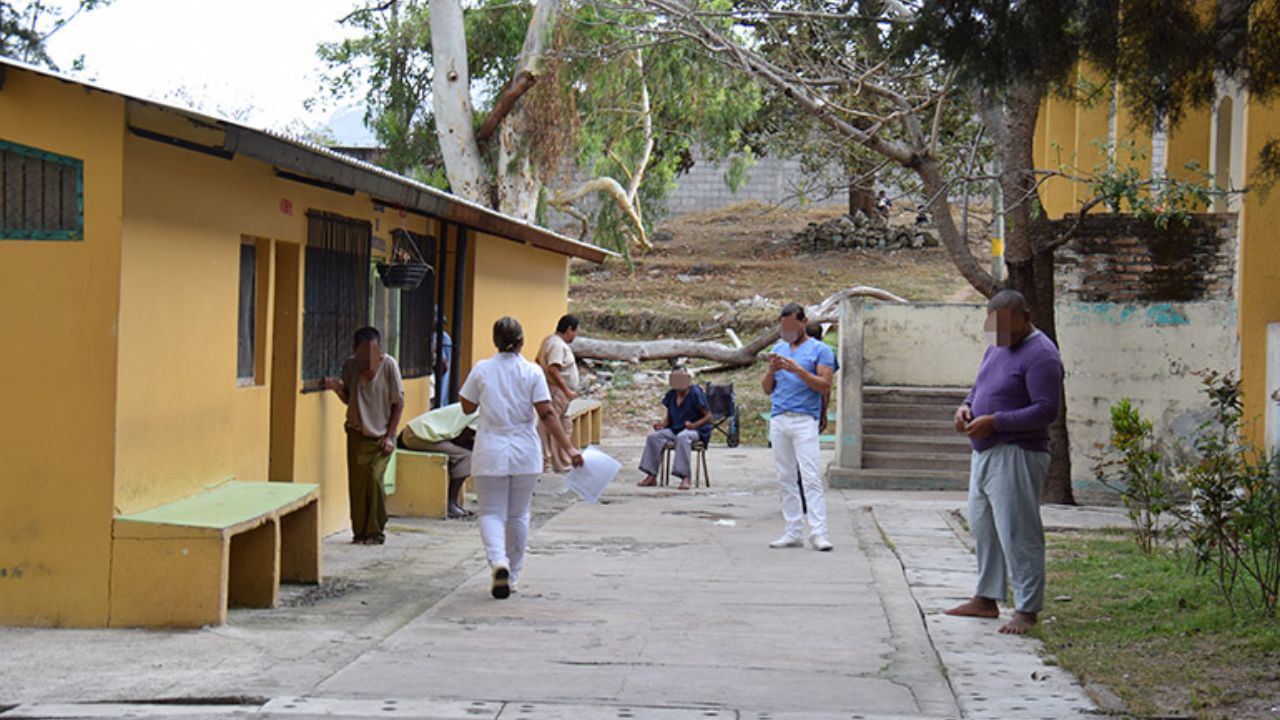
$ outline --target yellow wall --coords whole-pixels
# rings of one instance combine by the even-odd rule
[[[126,140],[124,239],[121,302],[117,474],[117,508],[124,514],[168,502],[229,479],[254,480],[268,479],[270,395],[269,386],[237,387],[236,358],[239,246],[244,236],[305,244],[307,209],[318,209],[375,222],[375,237],[384,238],[402,222],[395,211],[376,212],[368,196],[336,193],[277,178],[269,165],[241,157],[229,161],[131,136]],[[293,479],[321,484],[323,532],[331,532],[348,526],[343,423],[345,408],[333,394],[314,392],[297,398]],[[426,379],[408,383],[409,413],[426,407]],[[403,222],[409,230],[426,232],[426,220],[410,215]],[[259,272],[272,271],[266,257],[259,256]],[[290,214],[281,209],[283,200],[293,208]]]
[[[524,328],[526,339],[523,354],[531,360],[535,358],[542,339],[553,332],[560,317],[568,311],[568,258],[552,252],[483,234],[474,234],[471,239],[469,258],[473,265],[473,278],[468,294],[469,342],[464,342],[465,367],[469,368],[474,362],[494,355],[496,351],[492,342],[492,327],[495,320],[508,315],[518,320]]]
[[[0,333],[5,342],[0,355],[0,376],[7,378],[0,434],[0,624],[75,626],[101,625],[106,623],[111,522],[116,358],[115,322],[118,308],[123,100],[10,68],[0,92],[0,139],[80,159],[84,162],[84,241],[38,241],[0,240]]]
[[[1166,172],[1171,177],[1192,182],[1205,183],[1205,174],[1211,170],[1209,163],[1212,134],[1211,130],[1212,108],[1191,109],[1178,125],[1169,132],[1166,153]],[[1186,164],[1192,160],[1198,165],[1199,171],[1193,172],[1187,169]]]
[[[1044,130],[1046,141],[1043,145],[1044,158],[1037,158],[1040,170],[1069,171],[1077,162],[1075,142],[1076,138],[1076,107],[1073,101],[1051,95],[1044,103],[1041,111],[1045,116]],[[1074,208],[1075,183],[1065,178],[1051,178],[1042,184],[1040,194],[1045,213],[1052,219],[1056,219],[1069,212]]]
[[[1257,423],[1250,435],[1260,446],[1264,441],[1263,413],[1265,409],[1266,367],[1266,332],[1268,323],[1280,321],[1280,194],[1273,190],[1265,200],[1258,191],[1248,192],[1243,197],[1241,214],[1239,335],[1241,343],[1241,377],[1243,385],[1245,419]],[[1246,178],[1250,185],[1255,185],[1259,151],[1280,125],[1280,103],[1265,105],[1249,100],[1246,106],[1244,127]]]

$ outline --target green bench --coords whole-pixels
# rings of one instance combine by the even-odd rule
[[[142,626],[198,627],[226,622],[228,607],[270,608],[278,603],[280,581],[318,583],[321,579],[321,538],[318,485],[275,482],[248,482],[232,481],[198,494],[137,513],[114,517],[113,528],[109,625],[119,627]]]

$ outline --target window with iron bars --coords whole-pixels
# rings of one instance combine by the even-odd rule
[[[435,321],[436,315],[435,283],[436,272],[430,272],[414,290],[402,290],[400,301],[400,353],[398,357],[403,377],[407,379],[425,377],[433,375]],[[435,259],[436,241],[434,237],[398,229],[392,235],[404,235],[415,244],[424,258]]]
[[[323,377],[340,375],[344,361],[351,356],[354,332],[368,322],[370,291],[369,263],[372,232],[372,223],[335,214],[312,210],[307,212],[308,234],[305,261],[302,373],[303,392],[321,390]]]
[[[83,161],[0,140],[0,239],[66,241],[83,239]]]

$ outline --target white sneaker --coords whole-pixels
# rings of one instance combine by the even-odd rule
[[[834,546],[824,535],[816,535],[811,538],[811,544],[813,548],[818,551],[832,551]]]
[[[776,540],[770,543],[768,547],[775,549],[803,547],[803,539],[784,534]]]

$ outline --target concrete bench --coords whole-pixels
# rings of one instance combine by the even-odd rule
[[[449,489],[448,456],[441,453],[425,452],[398,448],[389,462],[384,480],[387,499],[387,511],[389,515],[403,517],[447,518]],[[459,487],[459,496],[454,501],[462,506],[465,487]]]
[[[321,579],[321,539],[318,485],[270,482],[230,482],[203,493],[137,513],[115,517],[113,531],[109,625],[117,627],[143,626],[198,627],[226,622],[228,607],[271,608],[278,603],[280,581],[318,583]]]
[[[592,399],[579,397],[570,402],[567,415],[572,422],[572,435],[571,439],[575,447],[582,448],[593,444],[597,445],[601,442],[603,406],[600,401]]]

